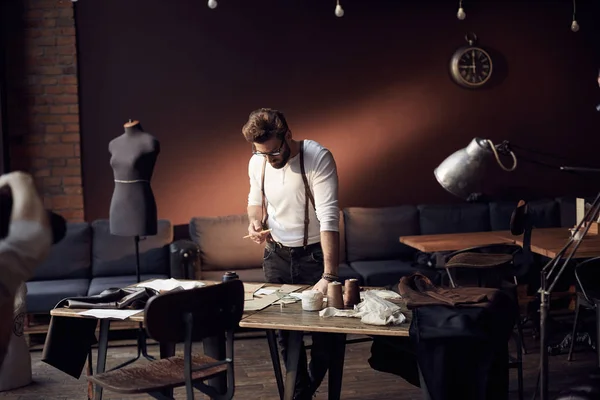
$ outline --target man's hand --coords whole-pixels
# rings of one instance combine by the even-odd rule
[[[248,228],[249,235],[250,235],[252,240],[256,243],[260,244],[264,242],[269,232],[264,232],[261,223],[257,220],[252,220]]]
[[[30,174],[20,171],[15,171],[0,176],[0,188],[6,186],[10,187],[13,203],[11,218],[13,220],[27,220],[39,222],[43,225],[49,226],[46,209],[45,211],[42,200],[39,196],[32,177]]]
[[[313,288],[314,290],[318,290],[324,294],[322,295],[327,295],[327,290],[329,282],[329,281],[326,280],[322,278],[315,284]]]

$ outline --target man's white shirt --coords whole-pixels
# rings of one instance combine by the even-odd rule
[[[264,188],[268,206],[268,227],[272,229],[271,234],[274,240],[285,246],[294,247],[303,246],[305,207],[305,188],[301,174],[299,153],[280,169],[275,169],[267,161],[265,171]],[[309,201],[309,213],[308,244],[320,242],[320,231],[339,231],[338,180],[336,164],[331,152],[315,141],[309,140],[304,140],[304,167],[309,186],[315,201],[315,206]],[[260,155],[253,155],[249,162],[248,171],[250,182],[250,190],[248,198],[248,206],[262,206],[261,179],[264,157]]]

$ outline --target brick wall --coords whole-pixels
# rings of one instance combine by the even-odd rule
[[[73,4],[70,0],[27,0],[11,2],[21,4],[11,7],[11,32],[8,36],[7,57],[7,104],[9,155],[12,170],[26,170],[33,174],[47,208],[52,209],[71,221],[81,221],[84,217],[81,173],[76,44]]]

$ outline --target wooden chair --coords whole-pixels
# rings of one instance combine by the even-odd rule
[[[235,387],[233,361],[233,333],[242,317],[244,302],[243,282],[237,280],[224,283],[187,290],[161,294],[150,299],[146,305],[144,320],[148,336],[161,343],[184,343],[184,355],[155,360],[143,365],[130,366],[88,377],[90,381],[111,391],[127,394],[146,393],[157,399],[174,399],[162,392],[176,387],[185,386],[188,400],[194,400],[194,388],[214,399],[219,400],[232,399]],[[226,335],[226,356],[224,360],[217,360],[204,355],[192,354],[192,342],[219,335]],[[227,388],[225,393],[219,393],[212,387],[202,382],[221,374],[227,374]]]

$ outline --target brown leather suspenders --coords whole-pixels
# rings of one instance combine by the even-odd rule
[[[305,207],[304,230],[304,237],[303,244],[306,248],[308,239],[309,215],[309,198],[314,207],[316,207],[312,193],[310,190],[308,182],[305,171],[304,162],[304,154],[303,149],[304,145],[304,141],[301,141],[300,145],[300,149],[299,153],[300,159],[301,174],[303,179],[305,190]]]
[[[308,239],[308,229],[310,220],[309,215],[309,200],[315,208],[315,203],[314,198],[310,190],[308,180],[306,176],[304,164],[304,141],[301,140],[299,152],[301,173],[305,189],[305,206],[304,229],[304,235],[303,244],[306,248]],[[267,202],[264,188],[265,172],[267,158],[265,157],[263,163],[261,181],[262,203],[262,221],[263,229],[266,229],[266,225],[268,217]]]

